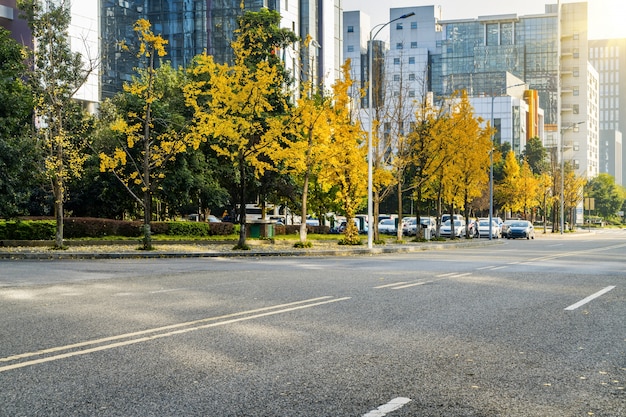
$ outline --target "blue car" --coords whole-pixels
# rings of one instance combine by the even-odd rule
[[[535,238],[535,233],[533,225],[530,221],[523,220],[519,220],[514,222],[510,224],[508,228],[506,237],[510,239],[520,238],[533,239]]]

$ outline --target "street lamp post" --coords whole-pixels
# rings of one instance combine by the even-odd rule
[[[368,167],[368,235],[367,245],[369,250],[373,248],[373,225],[374,221],[373,216],[373,159],[372,155],[373,119],[373,90],[372,86],[373,82],[373,47],[372,42],[382,29],[391,23],[415,15],[415,13],[411,12],[391,20],[386,23],[377,25],[370,30],[368,47],[369,53],[368,66],[368,104],[369,124],[368,147],[367,153]],[[378,27],[378,31],[374,32]]]
[[[492,148],[490,154],[490,166],[489,189],[489,240],[492,240],[493,207],[493,187],[494,189],[493,170],[494,166],[493,165],[494,139],[495,131],[491,136]],[[494,124],[494,103],[496,95],[492,94],[491,101],[491,126],[493,130]],[[510,88],[521,86],[525,86],[527,83],[519,83],[514,85],[506,86],[500,90],[498,96],[500,96]]]
[[[561,178],[560,191],[560,234],[562,235],[564,232],[564,199],[565,195],[564,190],[564,133],[568,130],[572,129],[576,129],[579,125],[584,123],[584,121],[580,121],[572,124],[569,126],[560,130],[560,155],[561,159],[560,164],[560,174]]]

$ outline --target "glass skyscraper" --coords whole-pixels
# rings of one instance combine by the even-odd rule
[[[101,0],[101,49],[102,57],[101,94],[102,98],[111,97],[122,89],[123,83],[130,81],[135,72],[137,61],[133,52],[125,51],[121,48],[122,42],[130,47],[131,51],[136,50],[137,37],[133,29],[134,22],[143,17],[151,22],[153,31],[168,40],[166,60],[170,60],[174,67],[185,66],[190,63],[193,57],[207,48],[207,0]]]

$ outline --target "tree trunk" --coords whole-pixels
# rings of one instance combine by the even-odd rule
[[[144,127],[144,137],[143,174],[143,185],[145,188],[143,201],[144,209],[143,240],[143,250],[153,250],[151,235],[151,211],[152,203],[150,170],[151,154],[150,144],[151,108],[151,102],[147,100]],[[154,62],[154,50],[150,57],[149,77],[148,86],[148,96],[150,97],[152,93]]]
[[[398,197],[397,204],[398,211],[397,234],[397,240],[399,241],[403,239],[402,222],[403,218],[402,195],[402,182],[398,180],[397,189],[397,199]]]
[[[311,169],[307,168],[304,179],[302,199],[301,218],[301,222],[299,231],[300,237],[300,242],[305,243],[307,239],[307,227],[306,223],[307,211],[307,203],[308,191],[310,174],[310,170]]]
[[[64,245],[64,219],[63,212],[64,208],[63,201],[63,184],[62,180],[57,176],[53,181],[54,212],[56,223],[55,243],[54,246],[55,249],[62,249]]]
[[[239,206],[239,219],[240,229],[239,238],[237,246],[238,248],[242,249],[246,247],[246,233],[247,235],[246,226],[246,182],[245,169],[243,157],[240,157],[239,163],[240,177],[240,187]]]
[[[368,228],[371,227],[373,228],[373,240],[378,242],[379,238],[379,234],[378,225],[380,210],[380,195],[378,189],[373,192],[373,224],[371,225],[368,224]]]

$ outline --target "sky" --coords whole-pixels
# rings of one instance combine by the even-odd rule
[[[525,0],[519,1],[469,0],[440,0],[436,1],[418,0],[342,0],[342,6],[344,11],[360,10],[369,15],[373,26],[380,23],[386,23],[389,19],[389,8],[410,7],[429,5],[441,6],[441,20],[464,19],[487,15],[510,14],[516,14],[520,16],[545,13],[545,4],[556,4],[558,0]],[[624,19],[626,15],[626,0],[588,0],[589,39],[626,38],[626,23]],[[568,3],[581,1],[569,1],[565,0],[560,3]]]

